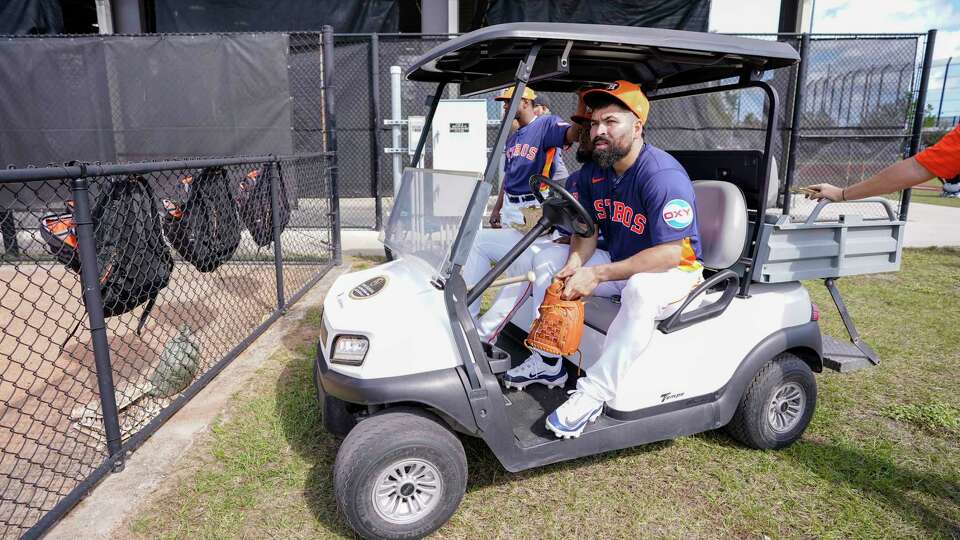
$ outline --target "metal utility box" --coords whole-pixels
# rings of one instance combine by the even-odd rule
[[[425,116],[410,116],[407,120],[407,142],[408,140],[407,154],[411,159],[414,156],[417,143],[421,136],[425,123]],[[424,159],[422,154],[419,161],[416,165],[411,163],[410,167],[423,168]],[[394,189],[399,191],[399,181]]]
[[[432,124],[433,169],[482,173],[485,168],[487,160],[487,101],[483,99],[447,99],[441,100]]]
[[[900,220],[888,200],[881,198],[872,198],[856,201],[847,201],[842,204],[880,204],[887,211],[886,219],[864,219],[861,215],[841,214],[835,219],[819,219],[822,210],[830,202],[821,200],[804,222],[791,222],[790,216],[768,215],[762,226],[759,251],[752,278],[755,282],[776,283],[807,279],[828,278],[864,274],[896,271],[900,269],[905,222]]]

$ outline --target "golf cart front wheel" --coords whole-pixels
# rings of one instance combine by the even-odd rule
[[[348,435],[339,449],[334,467],[335,497],[339,508],[352,528],[364,538],[408,539],[426,536],[441,527],[454,513],[464,494],[467,476],[465,453],[460,442],[452,432],[427,414],[413,409],[387,409],[359,423]]]
[[[780,354],[761,368],[747,388],[727,429],[732,436],[747,446],[759,449],[778,449],[788,446],[800,438],[812,418],[816,403],[817,390],[815,378],[809,366],[794,354],[785,352]]]

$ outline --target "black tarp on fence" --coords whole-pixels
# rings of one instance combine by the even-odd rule
[[[0,5],[0,34],[57,34],[63,31],[64,25],[63,12],[59,0],[4,0]]]
[[[399,0],[366,0],[362,2],[346,2],[335,0],[285,0],[281,2],[238,2],[234,0],[155,0],[156,32],[238,32],[261,31],[299,31],[316,29],[328,24],[341,32],[397,32],[399,20]]]
[[[286,33],[240,34],[48,37],[40,38],[22,37],[0,40],[0,81],[6,97],[0,101],[0,160],[3,164],[34,165],[75,160],[120,162],[187,157],[294,153],[292,95],[308,85],[294,86],[288,67],[291,55]],[[313,53],[318,58],[302,71],[320,77],[319,52]],[[319,147],[295,150],[320,151]]]
[[[561,0],[533,0],[522,2],[503,0],[491,0],[482,19],[486,25],[514,22],[552,22],[606,24],[615,24],[625,26],[664,28],[705,32],[708,28],[710,5],[710,0],[610,0],[602,2],[592,2]]]

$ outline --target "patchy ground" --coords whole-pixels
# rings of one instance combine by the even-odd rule
[[[466,497],[453,519],[434,536],[440,538],[543,537],[701,537],[960,538],[960,347],[957,330],[960,319],[960,250],[906,250],[901,273],[843,278],[838,284],[863,336],[884,359],[880,367],[845,375],[829,372],[818,376],[820,391],[815,419],[800,443],[780,452],[746,450],[722,433],[710,433],[582,459],[515,474],[505,472],[481,442],[465,440],[470,476]],[[207,440],[182,461],[187,465],[158,492],[148,508],[128,524],[130,535],[140,538],[305,538],[352,536],[334,508],[331,470],[338,443],[321,428],[314,400],[311,369],[319,312],[315,312],[270,360],[245,391],[239,393]],[[840,320],[821,282],[806,283],[821,309],[824,331],[841,337]],[[367,258],[358,265],[377,264]]]

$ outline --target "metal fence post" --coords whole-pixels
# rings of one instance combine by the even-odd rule
[[[328,164],[330,187],[330,205],[332,221],[334,249],[334,262],[339,265],[342,261],[341,220],[338,181],[335,101],[333,81],[334,65],[334,39],[332,26],[324,25],[322,29],[323,81],[324,97],[323,101],[326,121],[327,142]]]
[[[945,94],[946,87],[948,80],[949,71],[953,56],[947,58],[942,81],[941,94],[939,102],[938,110],[937,115],[936,126],[939,127],[942,111]]]
[[[377,231],[382,228],[383,212],[382,200],[379,187],[381,173],[380,160],[381,138],[380,134],[381,126],[380,91],[379,58],[379,39],[377,34],[372,34],[370,45],[370,77],[371,99],[371,151],[372,193],[375,204],[375,227]]]
[[[937,30],[932,29],[927,32],[926,47],[922,66],[921,77],[914,114],[912,135],[909,148],[909,156],[913,156],[918,152],[921,139],[927,92]],[[907,189],[903,191],[899,220],[906,221],[912,190]]]
[[[791,127],[788,143],[787,152],[786,175],[783,193],[783,215],[789,215],[791,199],[789,191],[794,182],[796,162],[796,149],[799,138],[801,115],[801,111],[803,104],[803,97],[806,83],[808,54],[810,46],[810,37],[809,33],[802,33],[800,49],[800,58],[793,96]]]
[[[74,218],[77,232],[78,248],[81,266],[81,278],[84,302],[89,322],[95,362],[97,380],[108,452],[111,459],[119,454],[121,447],[121,436],[109,348],[107,340],[104,311],[99,280],[99,271],[96,252],[94,224],[92,218],[88,180],[84,177],[86,173],[86,165],[81,165],[81,176],[72,180],[72,193],[74,200]],[[123,459],[121,455],[113,467],[114,473],[123,470]]]
[[[276,173],[270,175],[271,187],[270,195],[271,197],[271,220],[273,235],[275,272],[276,280],[277,308],[279,312],[284,312],[286,307],[284,296],[283,264],[283,259],[281,239],[282,225],[280,223],[280,199],[283,195],[280,191],[280,185],[282,181],[282,169],[279,161],[269,163],[276,166]]]
[[[401,92],[401,78],[402,70],[400,66],[395,65],[390,67],[391,87],[391,117],[394,122],[391,127],[392,135],[392,146],[395,150],[401,148],[402,129],[399,122],[402,118],[401,107],[402,109]],[[401,154],[397,152],[392,154],[393,190],[394,198],[398,194],[401,183],[403,166]],[[408,148],[412,143],[412,141],[408,141]],[[418,165],[411,165],[415,167]]]

